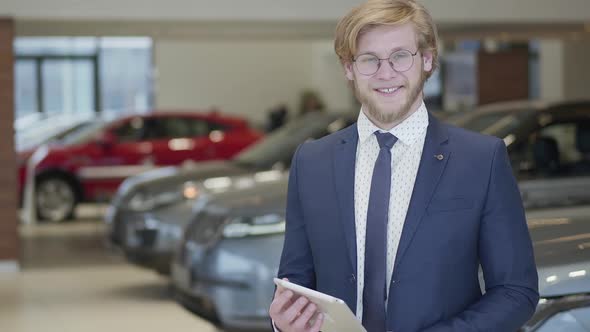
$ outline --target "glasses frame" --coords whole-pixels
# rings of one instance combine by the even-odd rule
[[[357,70],[361,75],[368,76],[372,76],[376,74],[380,70],[382,61],[388,61],[391,68],[395,71],[399,73],[405,72],[409,70],[413,67],[414,63],[414,57],[418,54],[420,50],[418,49],[413,53],[406,49],[400,49],[393,52],[386,58],[380,58],[375,55],[371,53],[365,53],[358,56],[352,59],[353,64],[354,63]],[[379,60],[377,68],[374,73],[368,74],[362,73],[358,68],[357,61],[359,57],[364,55],[370,55],[374,57]],[[406,69],[402,71],[396,69],[392,61],[390,61],[392,55],[399,52],[408,52],[411,56],[412,62],[410,66]]]

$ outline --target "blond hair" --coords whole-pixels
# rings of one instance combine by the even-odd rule
[[[386,25],[402,25],[409,22],[413,24],[418,40],[418,48],[422,53],[427,52],[431,52],[433,59],[432,70],[425,76],[428,77],[438,68],[438,36],[436,27],[430,14],[425,7],[414,0],[368,0],[368,1],[353,9],[344,17],[340,21],[337,26],[334,45],[336,53],[343,64],[351,62],[357,50],[357,45],[359,37],[364,33],[377,26]]]

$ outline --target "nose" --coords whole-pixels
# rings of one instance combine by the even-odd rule
[[[390,59],[380,59],[380,65],[374,77],[381,80],[388,80],[397,76],[398,72],[394,69],[393,70],[393,66],[389,60]]]

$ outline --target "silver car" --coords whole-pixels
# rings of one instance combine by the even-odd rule
[[[285,174],[275,180],[261,183],[246,189],[230,191],[215,195],[198,213],[186,229],[182,243],[178,248],[172,264],[172,282],[175,287],[177,296],[181,303],[200,315],[221,325],[226,329],[269,329],[268,309],[274,291],[272,278],[277,275],[280,256],[282,251],[285,226],[286,191],[289,174]]]
[[[534,211],[528,213],[528,222],[533,241],[539,276],[539,288],[541,296],[536,313],[528,323],[523,327],[522,331],[548,332],[555,331],[590,332],[590,206],[585,207],[562,209],[547,211]]]
[[[250,182],[268,179],[276,176],[274,171],[288,168],[296,147],[307,140],[318,138],[341,129],[357,120],[356,115],[348,113],[310,113],[305,116],[293,121],[265,138],[262,142],[246,150],[230,161],[201,163],[186,167],[169,167],[145,173],[127,180],[122,184],[109,209],[106,218],[110,241],[123,249],[129,261],[155,270],[162,273],[168,273],[173,249],[179,242],[182,231],[196,210],[206,202],[208,194],[242,188]]]
[[[272,279],[277,273],[283,245],[285,221],[284,216],[286,196],[287,178],[285,174],[282,178],[250,188],[216,195],[201,209],[187,228],[182,242],[173,261],[172,280],[178,295],[178,300],[193,311],[228,329],[269,329],[268,309],[274,292]],[[528,210],[527,217],[534,247],[540,281],[540,293],[542,298],[536,314],[522,331],[588,331],[590,296],[590,207],[550,210]],[[578,324],[587,329],[568,329]],[[555,329],[550,327],[559,326],[564,327]]]

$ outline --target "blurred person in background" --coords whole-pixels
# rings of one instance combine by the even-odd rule
[[[280,104],[268,111],[267,116],[267,132],[271,132],[283,126],[286,122],[288,118],[288,108],[286,104]]]
[[[325,107],[323,102],[320,97],[317,93],[311,90],[306,90],[301,93],[299,109],[299,116],[305,115],[310,112],[317,112],[324,111]]]

